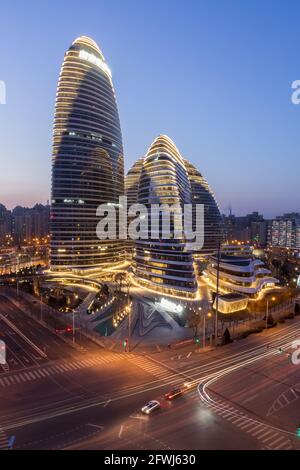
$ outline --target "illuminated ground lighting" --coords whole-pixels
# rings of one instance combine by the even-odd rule
[[[170,301],[164,298],[163,298],[159,301],[161,302],[155,302],[155,305],[158,307],[171,311],[171,312],[181,314],[183,311],[183,306]]]
[[[63,285],[64,286],[76,287],[81,288],[87,290],[91,292],[98,292],[98,289],[94,287],[84,284],[68,282],[62,279],[51,279],[51,281],[47,281],[50,283],[51,282]]]
[[[150,292],[154,294],[166,297],[169,297],[173,299],[177,299],[186,301],[191,302],[199,300],[203,299],[202,298],[199,289],[197,290],[196,295],[197,296],[189,297],[181,296],[175,293],[169,293],[160,291],[162,290],[157,290],[150,288],[148,284],[146,285],[140,284],[137,279],[131,276],[131,281],[134,286],[139,288]]]
[[[113,316],[113,325],[116,329],[122,321],[123,320],[131,313],[132,303],[131,301],[121,312],[119,312]]]
[[[218,302],[218,311],[221,313],[225,314],[229,314],[246,309],[248,305],[249,297],[246,296],[242,294],[234,293],[229,293],[227,294],[219,295]],[[212,307],[216,309],[216,298]]]

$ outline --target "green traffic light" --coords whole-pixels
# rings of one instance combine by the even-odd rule
[[[300,425],[297,429],[296,434],[297,437],[300,437]]]

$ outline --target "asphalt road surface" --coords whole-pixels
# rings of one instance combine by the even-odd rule
[[[224,347],[218,348],[208,353],[201,353],[193,347],[147,356],[115,353],[98,348],[96,353],[87,351],[80,353],[63,344],[57,358],[0,374],[0,445],[4,449],[6,440],[12,435],[16,436],[15,449],[230,449],[299,449],[299,440],[295,436],[295,417],[299,403],[296,399],[284,408],[270,412],[275,401],[285,392],[287,387],[295,387],[299,380],[298,368],[290,363],[291,342],[300,337],[300,323],[297,318],[285,324]],[[175,387],[180,386],[185,382],[192,384],[191,391],[172,403],[165,400],[163,394]],[[151,399],[159,399],[162,408],[152,416],[148,417],[141,414],[140,407]],[[25,321],[24,326],[27,335],[31,329]],[[17,319],[11,311],[10,317],[20,326]],[[65,358],[63,348],[67,348],[69,355]]]
[[[69,344],[63,340],[62,334],[57,334],[51,328],[47,328],[25,313],[29,311],[28,302],[21,301],[17,303],[16,299],[9,299],[0,294],[0,338],[6,343],[6,358],[10,371],[45,363],[49,361],[61,359],[65,360],[69,357],[78,356],[78,350],[71,347],[72,334],[68,336]],[[93,342],[88,339],[84,338],[82,342],[83,351],[88,351],[89,353],[98,354],[101,348]],[[0,368],[0,378],[1,376],[1,366]]]

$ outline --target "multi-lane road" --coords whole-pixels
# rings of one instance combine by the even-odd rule
[[[50,360],[54,360],[62,357],[67,358],[70,354],[70,348],[53,332],[37,323],[34,319],[27,316],[18,305],[0,294],[0,339],[4,340],[6,345],[7,363],[10,370],[14,370],[38,365]]]
[[[17,354],[9,372],[2,371],[0,375],[0,396],[2,405],[0,411],[0,447],[5,448],[7,439],[14,434],[16,449],[261,449],[299,449],[299,439],[295,435],[295,429],[299,421],[296,385],[300,382],[300,367],[292,364],[290,355],[292,340],[300,338],[300,321],[296,319],[265,332],[203,354],[193,347],[146,356],[106,351],[93,344],[79,351],[73,349],[54,334],[29,317],[5,299],[0,298],[0,312],[41,349],[46,346],[47,357],[37,358],[37,351],[31,348],[30,343],[11,330],[5,320],[2,332],[8,341],[8,361]],[[192,384],[190,391],[171,403],[164,399],[164,393],[175,387],[180,386],[185,382]],[[162,407],[155,415],[148,417],[141,414],[140,407],[150,399],[158,399]]]

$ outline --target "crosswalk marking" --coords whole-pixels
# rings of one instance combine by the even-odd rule
[[[8,439],[6,434],[0,425],[0,450],[2,450],[7,449],[8,443]]]
[[[175,376],[175,371],[173,372],[167,369],[166,369],[159,365],[154,363],[153,362],[146,358],[130,358],[131,362],[140,367],[144,370],[161,379],[167,379]]]
[[[273,430],[271,429],[267,430],[266,430],[265,434],[261,436],[261,440],[264,442],[268,442],[267,441],[268,436],[273,433]]]
[[[270,443],[271,440],[273,445],[274,439],[274,433],[272,434],[262,441],[266,444],[269,443]]]
[[[215,413],[219,415],[223,418],[229,421],[240,429],[240,430],[249,434],[254,438],[259,440],[264,446],[263,448],[267,450],[288,450],[293,449],[292,441],[288,437],[287,435],[273,428],[267,424],[262,423],[252,419],[243,412],[217,399],[212,407]]]
[[[275,432],[272,429],[268,430],[264,427],[262,427],[264,428],[257,433],[256,434],[252,434],[253,436],[256,435],[258,437],[259,435],[259,439],[263,441],[264,443],[264,439],[271,434]]]
[[[245,418],[237,418],[231,422],[233,423],[231,424],[237,424],[241,422],[244,422],[245,420]]]
[[[97,357],[80,360],[62,364],[54,364],[50,366],[42,366],[38,369],[34,370],[28,370],[20,372],[13,372],[11,371],[9,375],[3,373],[2,377],[0,373],[0,387],[5,387],[19,384],[43,378],[47,378],[57,374],[64,374],[67,372],[71,372],[83,368],[97,366],[109,363],[127,358],[129,357],[125,354],[117,354],[110,357]],[[166,371],[162,368],[161,376]],[[158,366],[156,366],[156,373]]]
[[[276,447],[275,450],[286,449],[284,450],[289,450],[293,448],[292,443],[291,445],[290,441],[285,441],[285,442]]]
[[[264,425],[260,425],[256,427],[256,431],[255,432],[251,432],[251,434],[253,437],[257,437],[263,433],[264,435],[265,431],[265,427]]]
[[[249,423],[244,424],[240,426],[239,425],[240,429],[245,430],[243,429],[248,429],[248,428],[253,426],[253,423],[251,422]]]
[[[286,438],[282,436],[278,436],[280,437],[276,437],[278,438],[272,441],[272,446],[274,446],[278,444],[278,443],[286,440]]]

